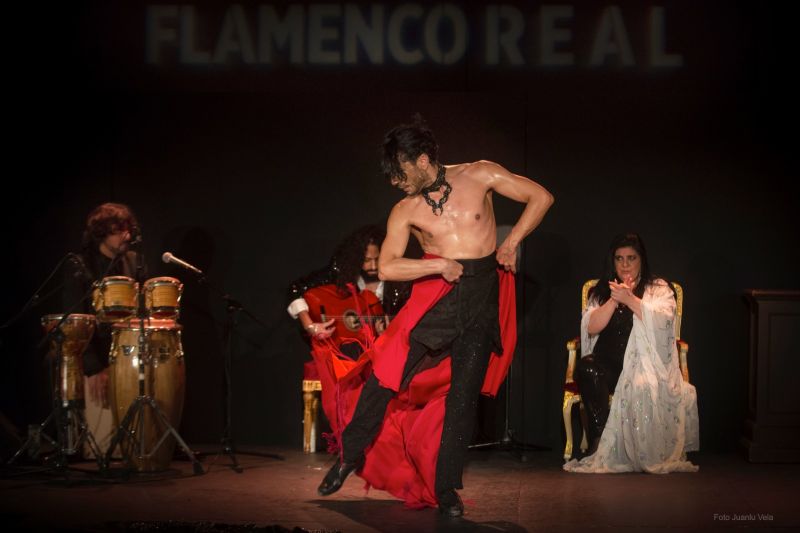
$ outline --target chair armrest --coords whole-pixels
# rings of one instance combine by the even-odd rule
[[[688,353],[689,347],[688,343],[680,339],[677,341],[679,356],[679,362],[682,375],[684,382],[690,382],[689,376],[688,363]]]
[[[580,339],[577,337],[569,341],[568,341],[566,345],[568,353],[568,363],[567,367],[565,383],[573,383],[573,374],[577,355],[577,351],[580,346]]]

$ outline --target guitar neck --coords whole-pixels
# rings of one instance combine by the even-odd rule
[[[324,305],[319,305],[319,317],[321,322],[325,322],[331,319],[341,320],[345,318],[370,319],[372,320],[383,319],[391,319],[395,317],[385,314],[373,315],[358,315],[354,314],[342,315],[334,315],[326,314]],[[311,313],[312,319],[314,318],[313,313]]]
[[[320,315],[320,321],[324,322],[331,319],[335,319],[340,320],[346,318],[371,319],[372,320],[389,318],[390,320],[394,316],[386,315],[324,315]]]

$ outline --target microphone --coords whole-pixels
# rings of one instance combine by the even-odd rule
[[[162,261],[165,263],[173,263],[187,269],[192,271],[199,275],[204,276],[203,272],[199,269],[185,261],[176,257],[170,252],[164,252],[162,256]]]
[[[82,257],[78,254],[71,252],[67,254],[70,261],[76,268],[75,272],[73,273],[73,277],[78,278],[83,278],[89,281],[93,281],[92,277]]]
[[[141,230],[138,226],[134,226],[130,231],[131,236],[128,245],[131,246],[139,244],[142,242],[142,237]]]

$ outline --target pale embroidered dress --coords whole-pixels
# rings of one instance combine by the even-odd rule
[[[699,423],[695,386],[683,381],[680,369],[675,336],[675,323],[676,305],[672,290],[664,280],[659,279],[646,288],[642,300],[642,320],[633,315],[633,325],[624,356],[623,368],[614,392],[609,416],[596,453],[579,461],[573,460],[563,466],[565,471],[585,473],[611,473],[641,471],[652,473],[695,472],[699,468],[686,460],[685,452],[699,450]],[[588,335],[589,316],[598,306],[596,301],[590,300],[581,322],[581,357],[591,353],[599,335]]]

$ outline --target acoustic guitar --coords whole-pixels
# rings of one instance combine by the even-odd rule
[[[376,333],[376,328],[381,329],[386,323],[386,317],[380,301],[372,291],[366,290],[354,294],[340,290],[336,285],[330,284],[320,286],[310,289],[304,293],[304,297],[309,307],[309,314],[314,322],[325,322],[331,319],[335,319],[334,325],[336,329],[331,337],[335,342],[339,343],[346,339],[357,339],[363,342],[370,336],[374,337]]]

